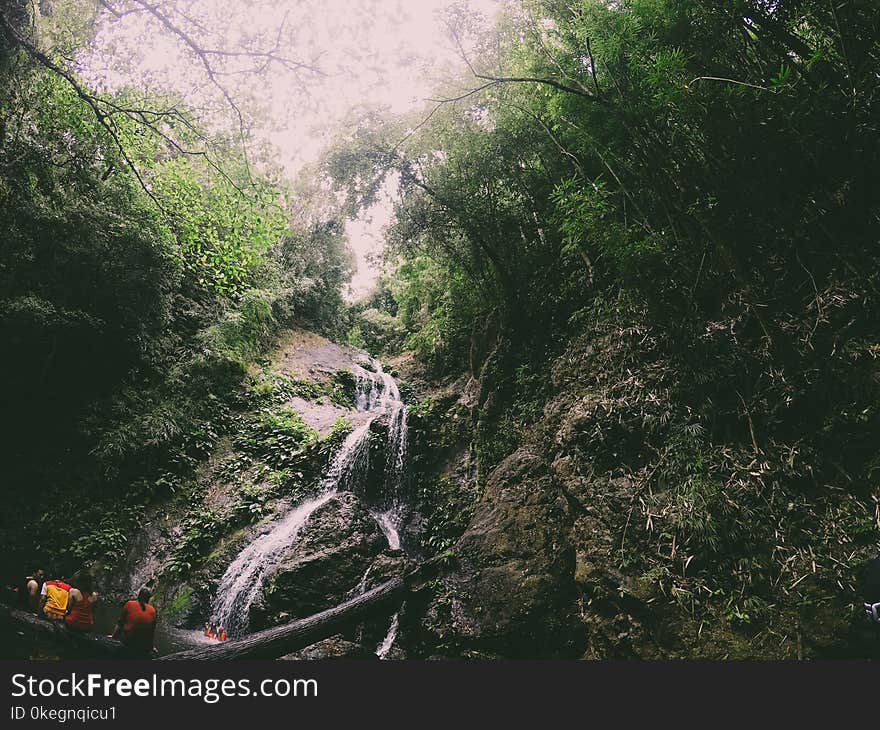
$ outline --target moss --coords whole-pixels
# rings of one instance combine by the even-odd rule
[[[309,401],[317,401],[328,395],[328,389],[315,381],[305,380],[290,378],[292,389],[292,394]]]
[[[157,601],[159,607],[162,611],[166,620],[175,623],[184,617],[190,607],[193,591],[190,586],[184,584],[175,591],[169,600],[166,596],[164,601]]]
[[[328,394],[332,401],[341,405],[348,406],[354,403],[356,396],[356,379],[352,371],[348,369],[339,369],[331,377],[331,383]]]
[[[204,565],[209,565],[215,562],[222,560],[231,546],[235,544],[247,534],[250,528],[249,526],[243,526],[221,537],[215,548],[208,554],[204,561]]]

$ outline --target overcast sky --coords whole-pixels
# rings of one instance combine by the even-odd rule
[[[279,54],[315,65],[321,74],[304,71],[294,74],[280,66],[272,66],[256,83],[252,77],[232,75],[219,78],[260,122],[256,135],[277,149],[277,160],[291,177],[306,164],[316,161],[340,124],[359,106],[382,106],[397,114],[422,107],[440,80],[463,71],[462,64],[448,38],[442,20],[443,9],[454,4],[482,12],[491,19],[498,12],[498,0],[296,0],[177,0],[166,7],[185,11],[175,18],[212,46],[233,50],[248,39],[263,39],[262,46],[271,47],[280,39]],[[134,83],[139,88],[171,87],[193,101],[212,88],[210,83],[177,39],[134,14],[102,25],[97,35],[89,73],[111,86]],[[365,256],[381,247],[382,228],[389,220],[390,202],[381,205],[347,227],[359,269],[353,280],[353,296],[363,295],[377,275],[367,264]]]

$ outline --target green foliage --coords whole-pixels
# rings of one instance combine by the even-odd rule
[[[329,395],[332,400],[339,405],[347,407],[354,403],[356,396],[356,379],[353,372],[348,369],[342,369],[337,371],[332,375]]]
[[[389,299],[395,312],[394,316],[374,310],[367,310],[356,321],[366,345],[378,352],[393,352],[403,347],[414,350],[418,356],[439,370],[448,369],[459,364],[466,353],[473,322],[485,305],[475,297],[476,292],[466,276],[426,256],[416,256],[401,264],[395,271]],[[378,313],[369,315],[374,320],[372,324],[364,315],[371,311]]]
[[[328,386],[315,380],[297,379],[265,365],[249,376],[249,398],[259,404],[282,404],[294,397],[315,401],[328,397],[334,400],[347,398],[347,379],[354,379],[350,371],[340,371],[334,374]],[[342,401],[347,405],[351,403],[349,399]]]
[[[216,511],[206,509],[191,515],[183,525],[183,532],[173,554],[164,567],[166,573],[173,578],[181,578],[190,573],[198,564],[199,557],[206,552],[227,526],[227,521],[220,516]]]
[[[336,211],[329,215],[322,211],[308,216],[305,221],[295,221],[290,230],[275,249],[275,256],[282,270],[281,279],[298,317],[330,335],[341,335],[345,325],[342,287],[350,278],[354,270],[353,254],[348,247],[343,222]]]
[[[86,562],[98,556],[112,562],[121,558],[128,545],[129,535],[118,523],[114,516],[102,520],[95,529],[82,536],[72,547],[70,555],[76,560]],[[56,515],[51,515],[52,519],[57,519]]]
[[[169,601],[155,601],[157,602],[164,618],[172,623],[176,623],[180,618],[184,616],[192,604],[192,597],[193,591],[191,587],[185,585],[177,591]]]
[[[0,220],[6,235],[0,259],[0,331],[15,356],[2,359],[0,373],[10,389],[12,411],[27,420],[29,409],[19,400],[26,394],[37,394],[40,401],[76,404],[86,395],[104,391],[127,369],[152,356],[151,343],[160,337],[171,316],[169,293],[180,281],[180,269],[174,257],[174,241],[167,226],[126,175],[104,175],[118,162],[96,122],[84,115],[81,103],[69,88],[53,75],[32,72],[0,92],[4,137],[0,152]]]
[[[348,336],[348,343],[356,347],[363,348],[376,355],[388,352],[395,352],[400,350],[404,342],[405,330],[396,317],[375,308],[368,308],[358,312]]]
[[[236,437],[235,444],[250,456],[258,457],[273,468],[282,469],[292,464],[318,436],[314,430],[306,426],[296,411],[289,407],[282,406],[261,410],[257,416],[246,423],[245,427]]]
[[[212,325],[199,334],[197,342],[208,352],[216,357],[234,360],[243,366],[259,357],[274,340],[284,325],[289,324],[289,314],[287,302],[274,291],[251,289],[245,292],[236,306],[226,311],[217,323]]]
[[[299,258],[281,255],[290,228],[285,191],[272,181],[246,172],[241,153],[218,139],[211,141],[211,159],[184,153],[160,134],[146,133],[143,119],[120,111],[103,118],[116,134],[115,140],[67,78],[6,44],[5,34],[0,53],[0,219],[5,237],[0,256],[0,333],[9,353],[0,363],[0,374],[6,387],[2,480],[11,498],[2,523],[3,548],[29,561],[34,554],[71,566],[94,558],[117,561],[148,502],[181,491],[199,465],[233,427],[237,412],[259,395],[238,389],[253,361],[260,359],[294,317],[328,318],[328,327],[339,326],[342,284],[350,269],[342,232],[301,241]],[[161,120],[184,146],[206,139],[206,131],[191,123],[184,100],[130,89],[106,100],[113,109],[160,107],[179,110]],[[52,61],[67,69],[87,34],[94,16],[69,7],[54,20]],[[47,545],[37,533],[15,529],[15,514],[40,514],[47,503],[81,517],[57,534],[63,549]],[[90,94],[89,83],[70,72],[81,90]],[[278,425],[281,441],[300,437]],[[284,445],[275,444],[273,461],[281,464]],[[313,388],[290,386],[287,391],[313,394]]]
[[[203,289],[221,297],[236,298],[253,282],[260,258],[270,247],[278,242],[287,229],[287,219],[280,202],[278,190],[267,184],[260,185],[245,198],[226,178],[217,179],[182,156],[157,166],[153,180],[154,194],[161,200],[164,207],[171,211],[171,225],[177,238],[177,255],[192,288]]]
[[[879,8],[865,3],[713,3],[694,0],[531,1],[504,19],[498,38],[469,39],[492,53],[472,60],[479,69],[503,68],[505,76],[553,81],[497,83],[437,110],[404,144],[399,155],[384,161],[363,134],[351,148],[362,174],[350,192],[355,199],[383,165],[400,175],[401,197],[389,234],[394,274],[370,303],[390,332],[396,322],[408,333],[403,345],[440,372],[480,376],[472,449],[481,465],[489,466],[523,443],[578,474],[570,481],[589,511],[601,512],[615,556],[592,554],[598,564],[614,562],[652,584],[652,610],[668,605],[692,617],[709,616],[748,631],[777,630],[831,601],[842,616],[853,597],[853,566],[876,549],[878,390],[875,362],[880,318],[878,255],[880,167],[876,38]],[[417,436],[438,447],[427,404],[414,407]],[[356,321],[359,342],[372,341],[364,322]],[[473,28],[467,18],[452,12],[461,33]],[[452,83],[444,95],[457,98],[463,90]]]
[[[457,484],[449,477],[442,477],[432,483],[423,485],[416,496],[419,506],[429,518],[426,523],[426,531],[423,537],[423,543],[430,555],[438,555],[452,548],[467,526],[472,514],[473,504],[463,500],[461,486]]]
[[[264,290],[250,290],[243,295],[239,303],[227,309],[218,322],[207,326],[193,337],[199,348],[183,350],[160,377],[156,377],[149,388],[122,388],[105,408],[95,409],[90,418],[98,439],[93,451],[107,471],[117,472],[125,462],[158,448],[180,449],[180,458],[188,461],[208,453],[229,424],[231,414],[229,402],[245,375],[248,364],[267,350],[287,320],[284,301],[275,294]],[[297,389],[287,382],[284,389],[291,394]]]
[[[331,444],[337,444],[344,440],[345,436],[353,430],[353,424],[346,418],[340,415],[334,422],[329,433],[325,436],[324,441]]]
[[[239,491],[238,499],[231,508],[231,520],[237,523],[251,523],[259,521],[272,511],[267,503],[270,491],[254,485],[247,485]]]

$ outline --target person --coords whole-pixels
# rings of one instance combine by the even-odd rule
[[[154,642],[157,612],[154,606],[149,603],[151,592],[148,587],[141,587],[136,600],[129,600],[124,604],[119,620],[112,636],[121,640],[133,654],[143,657],[149,657],[154,651]]]
[[[66,626],[72,630],[88,634],[94,630],[94,606],[98,599],[98,593],[94,591],[93,580],[91,574],[87,572],[79,579],[78,586],[70,589],[65,620]]]
[[[204,628],[204,635],[207,637],[211,636],[210,635],[210,624],[206,622]]]
[[[41,568],[25,577],[22,583],[16,590],[19,604],[22,609],[35,613],[37,612],[38,605],[44,579],[44,574]]]
[[[227,637],[227,633],[226,632],[223,628],[222,626],[218,626],[217,633],[217,637],[219,641],[226,641]]]
[[[47,618],[60,621],[64,620],[69,596],[70,584],[62,580],[50,580],[44,582],[40,594],[40,609]]]
[[[876,557],[866,565],[862,576],[861,587],[865,610],[868,617],[873,621],[880,624],[880,557]]]

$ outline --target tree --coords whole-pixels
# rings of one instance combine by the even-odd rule
[[[199,157],[243,194],[251,184],[250,148],[253,117],[238,98],[254,79],[277,67],[290,74],[293,81],[304,89],[309,77],[321,73],[314,64],[292,58],[283,50],[295,45],[298,31],[285,14],[279,26],[258,27],[234,44],[221,40],[225,35],[217,25],[221,17],[229,28],[248,26],[246,14],[256,13],[256,8],[243,9],[239,3],[177,1],[156,3],[145,0],[96,0],[84,4],[75,0],[58,0],[46,6],[53,9],[47,16],[32,4],[30,26],[0,11],[0,24],[6,44],[25,53],[31,60],[64,80],[87,106],[116,147],[123,160],[155,204],[161,207],[128,147],[125,129],[133,126],[153,137],[172,154]],[[76,59],[84,42],[106,26],[122,28],[111,42],[114,66],[123,62],[122,53],[130,53],[129,63],[137,64],[137,53],[132,47],[163,45],[163,52],[178,56],[177,74],[187,61],[198,69],[212,91],[185,105],[152,89],[146,94],[130,92],[123,100],[112,93],[100,93],[78,76]],[[245,180],[233,182],[220,162],[230,118]],[[165,89],[172,84],[166,78]]]
[[[578,464],[579,474],[629,475],[637,486],[628,496],[650,526],[659,513],[669,528],[634,539],[627,514],[610,532],[621,545],[621,561],[636,571],[681,572],[669,556],[685,549],[701,572],[662,584],[708,611],[715,589],[760,607],[781,600],[780,587],[816,570],[805,556],[819,551],[835,562],[797,601],[849,601],[844,582],[852,556],[842,545],[876,539],[876,459],[870,446],[880,424],[873,364],[878,328],[879,150],[876,132],[879,11],[872,3],[646,0],[561,2],[537,0],[513,7],[495,34],[471,42],[468,18],[450,23],[470,68],[470,77],[448,83],[402,143],[380,145],[362,158],[366,169],[396,168],[403,184],[390,239],[400,257],[392,309],[424,356],[449,371],[461,370],[470,323],[488,322],[497,309],[503,335],[488,381],[494,387],[491,413],[481,412],[475,448],[497,459],[524,441],[535,447],[534,406],[570,387],[592,414],[567,446],[540,440],[536,446]],[[754,611],[728,598],[730,620],[749,620]],[[615,506],[599,488],[591,496]]]

